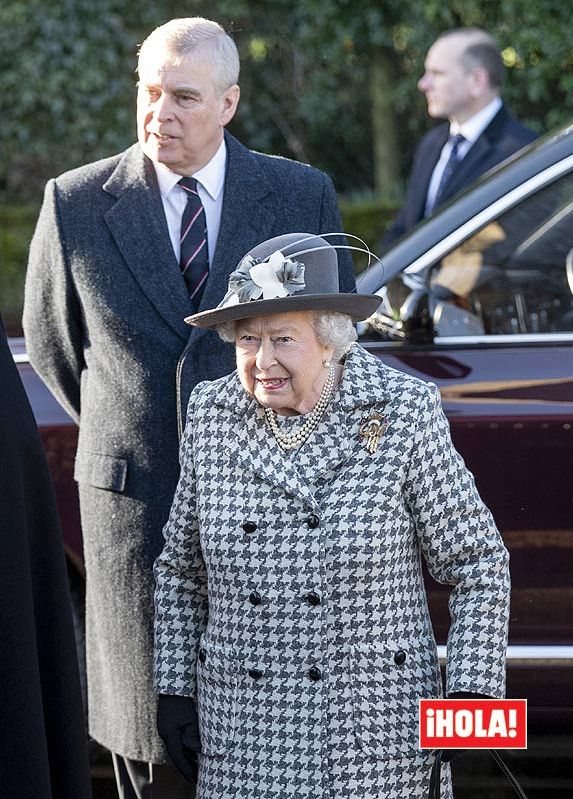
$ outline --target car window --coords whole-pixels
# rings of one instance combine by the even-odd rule
[[[432,269],[430,279],[434,304],[434,322],[439,336],[521,334],[573,331],[573,174],[569,173],[527,198],[474,233],[446,256]]]

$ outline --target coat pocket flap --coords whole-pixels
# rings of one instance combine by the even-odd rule
[[[356,647],[350,651],[350,678],[355,736],[361,748],[369,754],[381,758],[412,757],[418,751],[418,706],[420,698],[433,698],[441,695],[438,660],[435,648],[421,638],[417,645],[410,645],[406,642],[389,642],[387,647],[376,649]]]
[[[225,649],[202,642],[198,653],[197,668],[198,701],[200,733],[203,753],[207,755],[223,755],[231,744],[235,734],[237,705],[237,663],[232,653]]]
[[[95,452],[87,452],[77,455],[75,464],[74,475],[75,480],[79,482],[85,482],[94,487],[117,492],[123,492],[126,484],[128,463],[126,459]]]

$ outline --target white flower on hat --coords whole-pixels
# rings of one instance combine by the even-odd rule
[[[279,249],[273,253],[263,262],[252,266],[249,271],[251,278],[255,284],[261,288],[263,299],[271,299],[285,297],[304,289],[304,265],[285,257]]]
[[[255,284],[262,289],[262,295],[263,299],[271,299],[289,296],[289,293],[284,283],[279,278],[279,271],[287,259],[284,256],[280,251],[275,251],[265,262],[251,266],[250,275]]]
[[[229,290],[219,307],[226,307],[254,300],[283,298],[305,289],[305,283],[304,279],[305,269],[304,264],[285,257],[281,251],[277,250],[261,262],[247,255],[242,259],[237,269],[229,277]]]

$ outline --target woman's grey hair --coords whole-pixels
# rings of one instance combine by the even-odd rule
[[[138,56],[138,73],[143,60],[157,48],[164,47],[175,56],[183,59],[194,51],[200,51],[201,56],[206,59],[211,67],[213,84],[220,95],[238,82],[240,67],[238,50],[233,40],[218,23],[201,17],[173,19],[153,30],[141,45]]]
[[[357,339],[357,334],[352,319],[349,315],[337,312],[313,312],[312,323],[318,339],[324,346],[333,348],[333,360],[339,361]],[[215,330],[224,341],[235,344],[237,328],[240,320],[235,320],[215,326]]]
[[[337,361],[343,357],[357,339],[357,333],[353,323],[352,319],[349,315],[337,312],[317,312],[314,316],[312,323],[318,338],[321,343],[326,346],[334,348],[333,359]]]

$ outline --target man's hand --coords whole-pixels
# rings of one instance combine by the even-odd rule
[[[195,702],[191,697],[175,695],[160,694],[158,698],[157,726],[159,734],[163,741],[168,754],[174,766],[190,783],[195,784],[197,777],[197,753],[201,753],[201,744],[199,732],[198,716]]]

